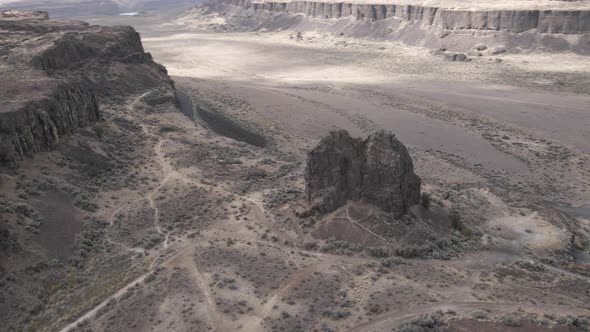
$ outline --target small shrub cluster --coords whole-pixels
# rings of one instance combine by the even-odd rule
[[[424,316],[408,322],[402,324],[398,329],[398,331],[403,332],[421,332],[436,331],[442,324],[439,316],[433,315],[424,315]]]
[[[288,188],[282,189],[273,190],[266,194],[265,195],[265,208],[274,208],[295,200],[302,194],[301,190],[294,188]]]
[[[449,213],[449,219],[451,223],[451,225],[455,230],[462,231],[464,230],[464,225],[461,216],[460,212],[456,209],[452,209]]]
[[[429,209],[431,205],[432,199],[431,195],[428,193],[424,192],[421,194],[421,198],[420,202],[421,206],[425,209]]]
[[[74,248],[74,255],[72,259],[73,263],[78,266],[83,266],[83,260],[90,256],[91,254],[100,252],[104,250],[103,241],[108,223],[96,218],[89,218],[82,223],[82,231],[76,237]]]
[[[388,248],[383,246],[379,246],[381,247],[369,247],[365,249],[365,250],[369,256],[380,258],[389,257],[390,253]]]
[[[407,264],[403,260],[397,257],[389,257],[381,260],[381,264],[383,267],[390,268],[397,266]]]
[[[409,246],[397,249],[395,253],[398,256],[406,258],[425,258],[446,259],[450,259],[457,256],[462,247],[461,242],[455,237],[449,237],[451,238],[440,239],[430,243],[420,246]]]
[[[535,262],[531,261],[517,261],[515,264],[519,267],[523,269],[528,270],[534,272],[542,272],[546,270],[544,266],[540,264],[536,264]]]
[[[306,241],[304,244],[304,248],[307,250],[314,250],[318,249],[319,246],[317,242],[315,241]]]
[[[514,317],[513,315],[509,314],[505,314],[496,318],[496,322],[497,321],[502,324],[509,327],[517,327],[521,326],[521,324],[520,320]]]
[[[337,320],[344,319],[350,316],[351,313],[348,311],[333,311],[327,310],[322,312],[322,316],[333,320]]]
[[[474,310],[471,314],[472,317],[479,320],[484,320],[488,319],[488,312],[482,310],[476,309],[478,310]]]
[[[351,255],[355,253],[362,251],[362,247],[350,242],[344,241],[335,240],[329,242],[325,245],[321,247],[321,252],[328,252],[343,255]]]
[[[158,233],[151,233],[141,240],[141,244],[139,246],[143,247],[146,250],[150,250],[157,246],[164,241],[164,239],[162,235]]]
[[[590,331],[590,321],[588,318],[584,317],[577,317],[569,315],[568,316],[557,319],[557,322],[562,325],[564,325],[575,328],[576,331]]]

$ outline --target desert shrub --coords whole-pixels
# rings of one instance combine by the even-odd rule
[[[354,253],[362,251],[361,247],[351,242],[343,241],[335,240],[337,241],[332,241],[321,247],[321,252],[333,252],[339,254],[351,255]]]
[[[389,257],[381,260],[381,266],[389,268],[394,267],[396,266],[405,264],[405,262],[399,258],[395,257]]]
[[[101,252],[104,248],[103,243],[108,223],[102,220],[95,218],[90,218],[82,223],[82,230],[76,237],[74,247],[74,254],[72,258],[72,262],[79,266],[83,265],[82,261],[93,254]]]
[[[422,332],[431,331],[437,329],[441,324],[440,318],[435,315],[425,315],[423,316],[408,322],[402,324],[399,328],[399,332]]]
[[[423,208],[425,209],[429,209],[431,205],[432,199],[430,194],[428,193],[423,192],[421,195],[421,198],[420,202]]]
[[[103,138],[104,134],[104,129],[100,126],[96,125],[92,128],[95,134],[98,138]]]
[[[537,264],[533,261],[527,261],[521,260],[514,263],[520,268],[534,272],[542,272],[546,270],[546,269],[543,265],[539,264]]]
[[[588,319],[581,317],[576,317],[569,315],[565,317],[558,319],[558,323],[571,327],[574,327],[576,331],[589,331],[590,329],[590,323]]]
[[[459,231],[463,231],[464,227],[460,213],[457,209],[452,209],[449,213],[449,219],[453,228]]]
[[[145,283],[149,283],[155,281],[157,277],[156,277],[155,273],[153,273],[149,274],[144,280],[145,280]]]
[[[174,126],[164,125],[159,128],[160,133],[174,132],[179,130],[180,129]]]
[[[517,327],[521,326],[521,324],[520,320],[509,314],[505,314],[497,318],[497,321],[506,326],[513,327]]]
[[[291,187],[273,190],[272,190],[265,194],[265,207],[271,209],[282,205],[286,203],[291,202],[297,199],[302,193],[299,189]]]
[[[366,251],[370,256],[375,257],[383,258],[384,257],[388,257],[389,255],[389,251],[387,247],[381,246],[379,247],[370,247],[366,248]]]
[[[349,317],[351,313],[348,311],[333,311],[327,310],[322,312],[322,316],[325,317],[335,320],[345,319],[345,318]]]
[[[319,246],[317,242],[315,241],[306,241],[304,244],[304,248],[307,250],[314,250],[318,249]]]
[[[471,314],[472,317],[479,320],[484,320],[488,318],[488,313],[485,311],[481,310],[477,309],[479,310],[474,310]]]
[[[457,237],[452,237],[448,238],[440,239],[421,246],[409,246],[396,249],[395,254],[398,256],[406,258],[425,258],[446,259],[450,259],[457,256],[459,251],[462,249],[462,244]]]
[[[152,249],[157,246],[162,242],[164,241],[164,238],[158,233],[153,233],[148,235],[142,240],[143,242],[143,249],[148,250]]]

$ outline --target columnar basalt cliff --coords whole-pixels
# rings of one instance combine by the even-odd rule
[[[444,29],[457,30],[467,29],[503,31],[517,33],[535,29],[540,33],[580,34],[590,32],[590,10],[573,11],[569,10],[494,10],[486,11],[456,10],[417,5],[375,4],[361,4],[337,2],[294,1],[290,2],[253,2],[246,0],[232,0],[232,4],[246,8],[276,12],[302,13],[312,17],[329,19],[352,16],[358,20],[383,20],[391,18],[396,18],[411,21],[417,20],[426,25],[436,26]]]
[[[77,129],[96,122],[100,117],[101,103],[111,103],[140,88],[155,88],[160,86],[173,91],[173,84],[163,67],[155,63],[149,53],[145,53],[138,33],[132,27],[99,27],[76,21],[52,21],[44,13],[0,12],[0,35],[9,47],[0,56],[0,62],[4,63],[2,74],[6,78],[0,86],[0,93],[5,102],[0,112],[0,164],[15,164],[27,155],[53,149],[60,140]]]
[[[364,140],[359,138],[352,138],[345,130],[332,132],[320,141],[318,145],[309,153],[305,173],[305,196],[310,205],[322,213],[332,212],[350,200],[354,201],[363,200],[397,216],[403,215],[409,207],[419,202],[421,179],[414,173],[412,160],[405,146],[391,132],[381,131],[375,133]]]
[[[36,152],[50,150],[59,142],[61,137],[71,134],[78,128],[86,126],[98,120],[100,116],[99,107],[94,93],[88,83],[83,81],[65,84],[55,89],[52,94],[45,99],[33,102],[16,111],[0,114],[0,162],[11,162],[15,163],[26,155]]]

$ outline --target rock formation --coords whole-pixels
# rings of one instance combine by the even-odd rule
[[[321,213],[328,213],[340,207],[350,200],[354,201],[363,200],[397,216],[403,215],[409,207],[419,202],[421,180],[414,172],[411,158],[405,146],[390,132],[382,131],[375,133],[364,140],[359,138],[352,138],[345,130],[332,132],[321,140],[317,146],[309,153],[305,173],[305,195],[308,202]]]
[[[374,21],[397,18],[409,21],[421,21],[424,25],[436,26],[444,29],[459,30],[465,29],[503,31],[517,33],[535,29],[540,33],[584,34],[590,31],[590,10],[459,10],[417,5],[401,4],[363,4],[340,2],[304,1],[280,1],[254,2],[246,0],[232,0],[232,4],[256,10],[266,10],[276,12],[302,13],[312,17],[325,18],[336,18],[352,16],[359,20],[370,20]]]
[[[151,55],[144,52],[139,35],[133,28],[120,26],[116,27],[89,26],[86,22],[62,20],[49,20],[47,13],[36,12],[0,11],[0,37],[5,47],[0,50],[0,68],[11,68],[2,72],[3,79],[0,83],[0,98],[4,101],[0,113],[0,164],[15,164],[25,156],[37,152],[51,150],[63,137],[73,133],[76,129],[92,124],[100,118],[100,104],[124,100],[125,96],[141,88],[164,88],[173,99],[173,84],[162,66],[153,62]]]

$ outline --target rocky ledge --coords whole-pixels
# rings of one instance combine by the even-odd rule
[[[388,212],[392,213],[398,217],[406,213],[409,207],[419,203],[421,179],[414,173],[412,160],[405,146],[392,133],[385,131],[376,132],[365,139],[351,137],[346,130],[332,132],[321,140],[317,146],[309,153],[305,173],[305,196],[310,205],[321,213],[330,213],[350,201],[356,201],[363,200]]]
[[[4,11],[0,13],[0,74],[3,78],[0,84],[0,99],[4,102],[0,111],[0,165],[15,165],[26,156],[34,153],[53,149],[60,140],[77,129],[98,121],[101,115],[100,108],[110,103],[122,101],[126,96],[140,89],[162,87],[166,90],[174,90],[173,85],[164,67],[155,63],[149,53],[145,53],[138,33],[131,27],[111,27],[91,26],[84,22],[68,20],[50,20],[45,12]],[[174,96],[173,92],[167,95]]]

